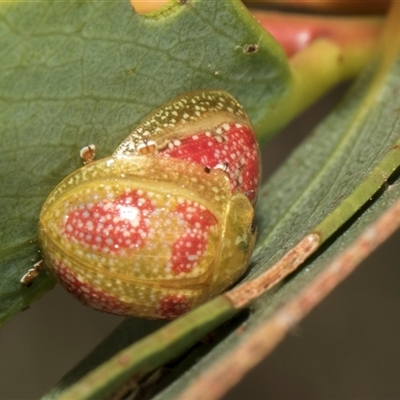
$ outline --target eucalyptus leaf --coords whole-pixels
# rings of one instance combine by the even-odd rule
[[[196,0],[172,3],[160,13],[149,16],[137,16],[128,2],[70,1],[53,1],[39,3],[14,1],[0,5],[0,83],[1,187],[0,208],[4,212],[0,228],[0,321],[4,322],[50,288],[54,282],[43,274],[30,289],[22,287],[18,280],[39,258],[36,240],[36,224],[41,205],[49,192],[62,178],[79,166],[79,148],[95,142],[100,157],[110,154],[116,146],[148,112],[181,92],[203,88],[223,88],[237,97],[249,114],[260,136],[265,128],[267,110],[271,111],[288,92],[291,78],[289,65],[280,47],[252,18],[238,0],[220,1]],[[156,331],[161,324],[130,320],[123,324],[106,345],[102,346],[60,383],[48,397],[56,397],[64,390],[64,398],[89,398],[104,397],[135,372],[134,386],[139,387],[145,397],[175,398],[188,387],[189,382],[238,346],[282,305],[295,297],[355,235],[336,231],[377,192],[400,163],[397,145],[399,126],[397,115],[400,101],[394,88],[399,85],[398,43],[394,42],[391,53],[370,66],[341,105],[292,156],[263,189],[257,209],[259,240],[246,281],[255,280],[310,232],[317,232],[323,242],[336,233],[307,268],[292,277],[278,290],[265,293],[252,304],[251,312],[236,310],[224,295]],[[104,361],[122,348],[115,338],[122,337],[124,345],[135,343],[109,362]],[[364,213],[354,227],[373,221]],[[169,362],[159,375],[149,375],[156,368]],[[379,206],[374,218],[385,210],[390,201]],[[215,334],[202,342],[197,342],[213,329]],[[248,52],[248,45],[256,45],[257,51]]]
[[[399,196],[398,174],[394,174],[400,164],[399,138],[400,120],[398,113],[400,102],[396,89],[400,83],[400,40],[390,43],[379,59],[368,68],[339,106],[292,155],[263,188],[257,210],[260,233],[250,270],[244,281],[254,281],[310,232],[317,232],[324,244],[309,263],[274,291],[267,292],[251,303],[249,315],[242,314],[214,332],[211,341],[200,343],[190,349],[190,343],[183,340],[187,337],[188,329],[192,329],[192,347],[205,332],[206,325],[218,326],[228,318],[232,318],[222,301],[224,295],[191,312],[144,339],[135,343],[73,386],[63,394],[63,398],[90,398],[110,393],[118,379],[124,379],[131,374],[137,379],[133,382],[142,389],[143,398],[178,398],[190,385],[228,354],[233,351],[254,331],[267,320],[283,305],[294,299],[321,274],[330,262],[343,252],[363,231],[390,207]],[[186,355],[169,368],[161,370],[157,380],[149,387],[143,379],[145,374],[177,356],[179,352]],[[122,372],[116,362],[122,357],[128,357],[129,361]],[[164,341],[165,346],[160,345],[160,340]]]
[[[99,1],[52,1],[42,2],[2,2],[0,8],[0,172],[2,218],[0,224],[0,321],[4,322],[55,284],[49,277],[43,276],[28,290],[18,281],[40,258],[37,247],[36,226],[41,206],[52,188],[66,176],[81,165],[79,150],[90,143],[96,144],[98,157],[109,155],[145,115],[166,101],[183,92],[204,88],[223,88],[236,96],[246,109],[256,127],[265,109],[285,92],[290,75],[287,60],[279,45],[260,27],[239,0],[220,1],[193,0],[185,4],[174,1],[167,10],[149,17],[136,14],[128,1],[107,2]],[[246,53],[246,44],[258,44],[258,52]]]

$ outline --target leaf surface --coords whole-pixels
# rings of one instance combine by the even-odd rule
[[[389,208],[398,200],[400,192],[398,169],[400,162],[399,137],[400,127],[398,90],[400,83],[400,38],[396,21],[400,15],[400,6],[396,5],[389,21],[381,57],[366,70],[340,105],[292,155],[263,188],[257,212],[260,235],[249,272],[242,283],[228,293],[217,298],[130,346],[102,365],[64,393],[64,397],[84,398],[112,392],[126,377],[132,376],[137,389],[142,390],[143,398],[171,399],[184,398],[200,398],[204,387],[209,387],[208,398],[217,398],[232,385],[229,374],[235,375],[230,355],[238,353],[259,332],[268,332],[261,338],[267,345],[249,355],[254,358],[238,364],[242,374],[281,339],[285,332],[345,276],[363,257],[358,257],[341,270],[333,264],[362,237],[368,237],[368,227],[374,227]],[[242,290],[247,284],[256,283],[271,270],[275,263],[311,233],[318,234],[322,246],[304,266],[271,292]],[[223,300],[233,298],[231,293],[244,291],[244,301],[239,306],[249,306],[247,313]],[[175,362],[158,371],[150,386],[142,379],[151,371],[165,364],[170,360]],[[214,329],[221,325],[208,340],[197,342],[205,333]],[[287,311],[293,304],[299,314],[278,314],[281,309]],[[122,359],[130,359],[124,367],[117,363]],[[378,244],[378,239],[374,245],[368,247],[365,256]],[[394,228],[384,227],[386,237]],[[69,382],[80,378],[72,372]],[[185,354],[180,360],[176,358],[178,354]],[[400,225],[398,217],[394,225]],[[205,381],[213,386],[204,386]]]
[[[259,121],[263,110],[285,92],[290,74],[286,58],[278,44],[257,24],[239,0],[217,2],[196,0],[184,5],[174,2],[167,10],[149,17],[136,15],[129,2],[74,1],[54,1],[40,2],[3,2],[0,6],[0,139],[0,207],[2,214],[0,225],[0,322],[4,322],[54,285],[53,280],[43,274],[28,290],[18,281],[40,258],[36,241],[36,227],[41,205],[58,182],[81,165],[79,150],[90,143],[96,144],[98,158],[109,155],[147,113],[182,92],[204,88],[223,88],[236,96],[244,105],[255,125]],[[246,44],[259,43],[259,51],[250,54],[244,51]]]

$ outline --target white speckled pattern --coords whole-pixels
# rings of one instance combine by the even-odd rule
[[[181,95],[154,112],[137,127],[109,158],[89,163],[63,180],[51,193],[42,208],[39,225],[39,238],[42,254],[47,270],[55,276],[67,290],[84,303],[96,309],[117,314],[172,319],[212,297],[234,283],[246,270],[254,246],[255,234],[252,225],[254,213],[252,205],[255,201],[260,177],[259,149],[250,123],[242,108],[233,97],[223,91],[203,91]]]

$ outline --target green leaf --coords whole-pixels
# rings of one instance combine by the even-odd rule
[[[59,181],[81,165],[78,155],[80,148],[90,143],[96,143],[99,158],[109,155],[142,117],[162,103],[183,92],[203,88],[222,88],[234,94],[245,107],[261,139],[266,140],[277,127],[283,125],[337,82],[357,73],[370,57],[375,45],[374,41],[362,36],[346,43],[336,40],[334,30],[329,40],[318,41],[289,63],[280,47],[257,23],[238,0],[219,2],[195,0],[182,4],[171,0],[167,7],[149,16],[136,15],[128,2],[70,1],[63,2],[55,0],[41,3],[3,2],[0,7],[0,86],[1,188],[0,205],[4,216],[0,223],[0,324],[51,288],[54,282],[44,275],[29,289],[22,287],[18,280],[40,258],[36,242],[36,225],[41,205],[51,190]],[[376,31],[379,20],[354,21],[368,30]],[[320,61],[316,70],[315,56]]]
[[[242,371],[241,362],[237,368],[242,373],[265,353],[349,271],[348,265],[341,270],[331,262],[345,259],[354,242],[368,239],[372,231],[367,229],[400,197],[400,183],[397,171],[400,164],[400,120],[398,113],[400,102],[397,90],[400,84],[400,40],[396,21],[400,15],[400,6],[396,6],[388,24],[382,55],[368,68],[336,110],[313,133],[288,160],[263,189],[257,211],[260,234],[250,270],[242,284],[130,346],[100,366],[63,394],[63,398],[95,398],[109,394],[129,376],[133,376],[131,384],[144,390],[143,398],[195,398],[204,387],[208,387],[208,398],[218,398],[232,383],[230,375],[235,369],[230,355],[240,355],[240,349],[262,332],[260,345]],[[311,233],[316,233],[324,244],[309,262],[274,291],[264,292],[266,280],[274,269],[274,264]],[[175,359],[175,364],[159,371],[158,380],[151,376],[151,386],[142,379],[152,371],[168,362]],[[204,334],[222,325],[207,342],[197,343]],[[390,229],[384,225],[386,237],[400,222],[398,214],[397,220]],[[242,292],[242,303],[236,305],[233,294]],[[81,377],[73,372],[69,377],[69,383]],[[361,260],[359,255],[349,265],[353,268]],[[251,306],[249,311],[240,313],[240,307]],[[185,354],[181,359],[176,360],[177,354]],[[213,382],[212,388],[203,382]],[[220,325],[229,318],[229,324]],[[371,245],[364,256],[373,249]],[[131,328],[123,326],[122,330]]]
[[[236,96],[243,104],[256,126],[268,104],[275,102],[286,89],[290,74],[288,64],[281,48],[256,22],[238,0],[218,2],[195,0],[183,5],[174,2],[168,10],[152,17],[136,15],[129,2],[71,1],[53,1],[40,2],[3,2],[0,6],[0,155],[0,207],[2,214],[0,225],[0,322],[4,322],[50,288],[55,283],[44,275],[28,290],[18,281],[39,258],[36,240],[36,226],[41,206],[49,193],[61,179],[80,166],[79,149],[90,143],[96,143],[99,158],[110,154],[141,118],[162,103],[183,92],[203,88],[223,88]],[[258,43],[260,49],[255,53],[246,53],[244,45]]]

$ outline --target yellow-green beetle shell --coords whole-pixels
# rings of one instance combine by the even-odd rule
[[[234,283],[246,270],[254,245],[255,235],[252,225],[254,211],[249,199],[241,192],[232,193],[230,182],[225,172],[220,169],[214,169],[206,173],[201,165],[184,160],[136,155],[128,157],[110,157],[89,164],[76,171],[63,180],[48,197],[40,213],[39,238],[43,258],[47,269],[78,299],[96,309],[117,314],[155,318],[173,318],[214,296]]]

